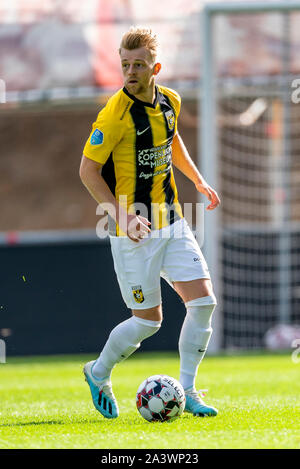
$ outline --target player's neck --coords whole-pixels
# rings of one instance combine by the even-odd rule
[[[143,93],[133,95],[139,100],[148,103],[153,104],[155,100],[156,95],[155,84],[154,80],[153,80],[148,89],[143,92]]]

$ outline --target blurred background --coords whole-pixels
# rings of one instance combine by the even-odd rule
[[[179,131],[192,157],[207,180],[221,196],[222,204],[214,213],[205,213],[205,238],[202,248],[209,264],[219,303],[215,313],[213,338],[210,345],[211,352],[247,349],[282,348],[289,349],[300,334],[300,144],[299,136],[300,108],[297,97],[297,80],[300,76],[300,2],[278,1],[219,2],[195,0],[88,0],[84,2],[77,0],[1,0],[0,8],[0,175],[0,338],[5,341],[9,355],[49,353],[99,352],[111,328],[130,314],[122,300],[114,273],[108,240],[96,237],[96,204],[81,183],[78,173],[83,147],[98,113],[112,94],[123,85],[117,49],[122,35],[131,25],[149,25],[160,37],[162,70],[157,81],[178,91],[182,97]],[[162,283],[165,323],[160,332],[143,344],[143,350],[176,350],[185,307],[166,284]],[[175,175],[181,203],[206,201],[198,197],[193,184],[175,169]]]

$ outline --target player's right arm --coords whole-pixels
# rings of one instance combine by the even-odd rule
[[[126,129],[123,121],[119,119],[120,107],[118,99],[118,95],[114,95],[100,112],[85,145],[79,171],[81,180],[92,196],[112,218],[119,226],[122,231],[131,239],[137,242],[149,232],[148,224],[151,224],[144,217],[128,214],[125,208],[120,205],[101,174],[102,168],[116,147],[120,142]]]
[[[79,173],[82,182],[85,186],[93,198],[100,204],[105,203],[105,209],[108,213],[114,220],[118,222],[119,218],[126,217],[126,211],[117,202],[104,179],[101,175],[101,170],[103,165],[82,155]]]
[[[148,226],[149,223],[147,219],[139,215],[128,214],[126,210],[120,205],[110,190],[107,184],[101,175],[101,169],[103,165],[95,161],[88,158],[83,155],[81,161],[79,173],[81,180],[89,192],[92,196],[116,222],[124,233],[133,241],[137,242],[145,236],[150,230]]]

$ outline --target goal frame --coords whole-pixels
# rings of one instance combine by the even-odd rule
[[[200,39],[202,46],[202,62],[200,66],[199,76],[201,76],[201,83],[198,88],[198,100],[199,110],[198,115],[200,116],[197,134],[198,158],[197,162],[201,173],[207,182],[218,192],[219,185],[217,168],[218,162],[218,135],[216,123],[217,111],[217,103],[216,94],[213,87],[214,67],[212,23],[214,17],[219,14],[246,13],[287,13],[291,11],[300,11],[300,2],[292,0],[280,0],[280,1],[234,2],[215,3],[205,4],[200,14]],[[223,319],[222,314],[222,282],[221,247],[220,214],[218,208],[212,212],[207,213],[205,217],[203,252],[208,263],[215,292],[218,302],[217,310],[213,319],[213,332],[209,347],[209,351],[213,353],[220,351],[222,344]],[[279,270],[283,273],[280,278],[283,282],[281,296],[281,321],[287,320],[289,313],[286,303],[288,292],[286,288],[288,281],[283,278],[286,265]],[[282,239],[284,252],[288,247],[288,236],[283,236]],[[198,203],[202,202],[202,196],[198,193]]]

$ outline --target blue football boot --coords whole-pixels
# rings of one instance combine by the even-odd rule
[[[211,406],[207,406],[201,398],[204,396],[203,391],[197,391],[192,387],[185,390],[186,402],[185,408],[185,412],[191,413],[195,416],[206,417],[216,416],[218,413],[217,409]],[[200,398],[199,393],[201,396]]]
[[[106,418],[114,418],[118,417],[119,413],[118,405],[112,390],[111,382],[108,379],[100,380],[93,376],[92,371],[92,367],[96,361],[92,361],[85,364],[83,371],[91,392],[93,403],[97,411],[98,411]]]

